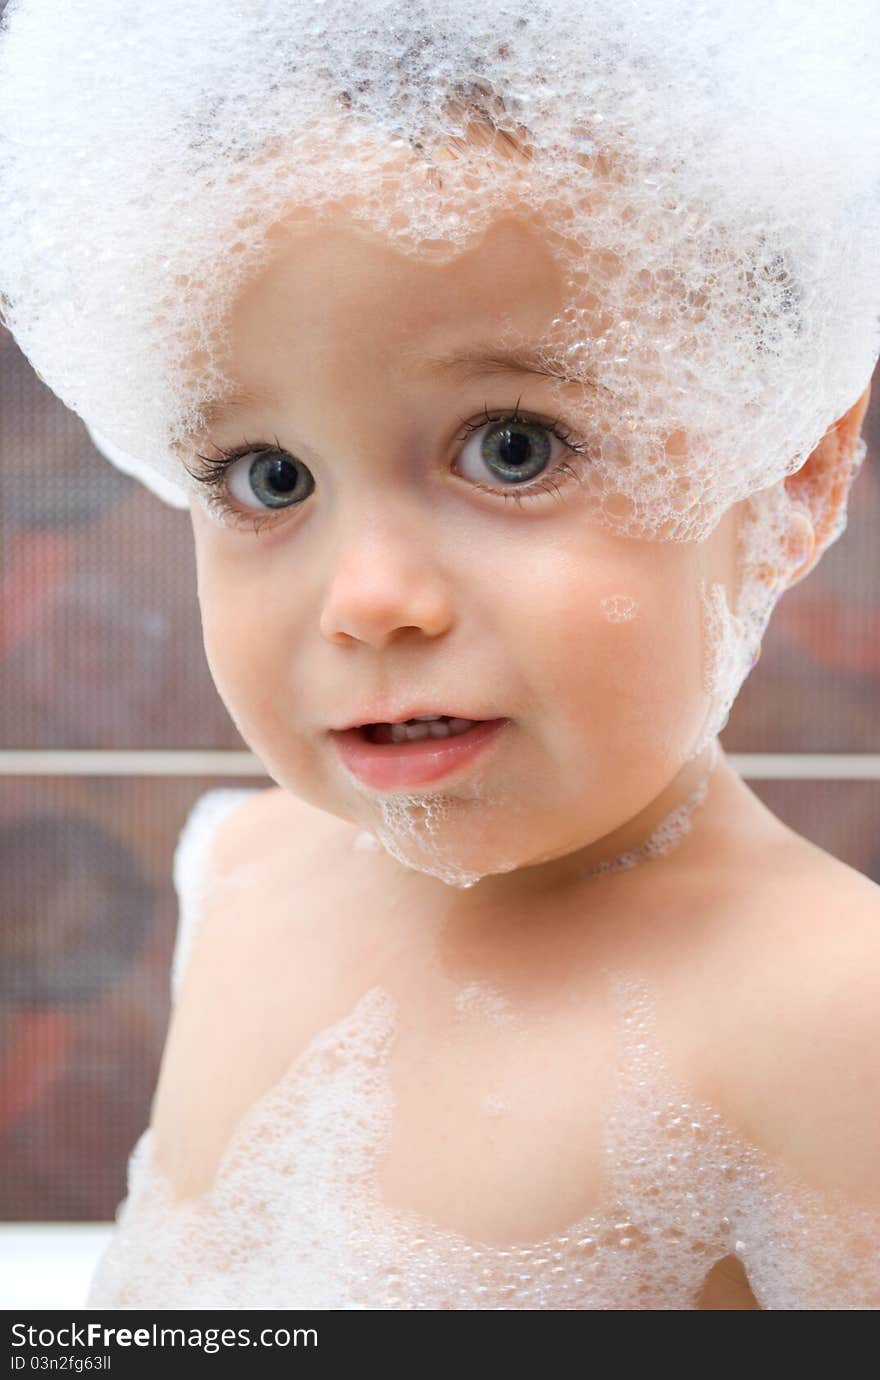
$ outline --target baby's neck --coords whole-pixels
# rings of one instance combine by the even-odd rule
[[[569,897],[602,907],[625,906],[650,883],[668,880],[671,873],[722,867],[737,839],[759,827],[761,807],[731,767],[716,739],[697,757],[688,762],[656,798],[620,828],[579,850],[509,872],[486,876],[456,899],[453,909],[463,915],[502,908],[511,913],[521,906],[527,911],[536,902],[564,903]]]

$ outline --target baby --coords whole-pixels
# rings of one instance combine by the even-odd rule
[[[184,3],[174,52],[206,50],[231,83],[207,107],[199,69],[183,98],[151,4],[89,3],[94,33],[39,70],[65,76],[87,51],[98,91],[125,35],[150,37],[150,74],[130,73],[114,113],[123,125],[159,91],[179,104],[125,147],[135,191],[161,175],[159,150],[184,144],[152,211],[107,170],[106,214],[115,227],[157,226],[173,209],[194,268],[171,235],[136,276],[112,247],[87,282],[104,300],[106,331],[60,353],[65,297],[47,330],[31,243],[0,235],[0,277],[10,325],[51,386],[192,515],[205,650],[221,698],[276,786],[199,800],[182,836],[175,871],[182,902],[173,1011],[149,1126],[131,1156],[128,1196],[87,1300],[92,1308],[712,1309],[880,1308],[880,1001],[880,894],[874,884],[783,826],[737,776],[717,741],[776,603],[843,530],[876,348],[878,207],[835,151],[803,153],[804,123],[836,111],[834,83],[816,86],[822,30],[786,4],[726,12],[660,2],[630,30],[613,5],[435,6],[369,4],[370,42],[358,47],[365,6],[264,5],[260,27],[231,4],[200,5]],[[48,5],[17,4],[0,50],[0,89],[46,46]],[[749,100],[765,71],[790,73],[764,98],[791,135],[764,142]],[[847,109],[859,108],[864,19],[855,5]],[[25,166],[9,154],[0,171],[25,206]],[[799,198],[827,192],[809,237]],[[679,103],[664,100],[670,71],[683,72]]]

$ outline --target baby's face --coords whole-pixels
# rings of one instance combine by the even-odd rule
[[[693,754],[712,711],[706,591],[721,584],[732,608],[736,597],[738,508],[730,509],[708,540],[696,543],[626,538],[599,522],[583,487],[592,438],[583,420],[614,400],[585,399],[584,387],[507,365],[448,363],[448,357],[515,340],[539,343],[566,305],[561,274],[535,221],[499,217],[484,240],[446,264],[403,254],[340,217],[329,227],[302,216],[279,237],[270,264],[238,298],[230,317],[228,373],[241,391],[266,400],[243,403],[193,441],[195,452],[216,458],[216,447],[249,449],[225,473],[225,492],[237,515],[224,521],[191,501],[206,652],[216,684],[242,735],[278,783],[319,807],[371,829],[408,865],[439,875],[489,874],[572,854],[619,828],[656,798]],[[407,713],[447,713],[510,721],[482,754],[421,787],[368,787],[342,763],[331,729],[373,718],[377,704]],[[267,464],[253,448],[269,446],[275,459]]]

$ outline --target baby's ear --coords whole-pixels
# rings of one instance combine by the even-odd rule
[[[845,523],[848,493],[866,452],[861,441],[861,427],[869,404],[871,388],[870,383],[861,396],[828,430],[801,469],[785,480],[785,489],[793,504],[792,527],[789,542],[792,566],[788,587],[798,583],[814,568],[824,551],[840,534]]]

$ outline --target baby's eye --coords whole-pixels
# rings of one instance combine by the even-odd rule
[[[288,508],[301,502],[313,492],[315,487],[314,477],[308,467],[281,447],[270,448],[259,445],[238,454],[227,471],[226,482],[233,499],[245,506],[255,502],[271,509]],[[247,464],[237,464],[238,460],[248,460]]]
[[[588,450],[556,421],[546,421],[522,416],[517,408],[492,417],[486,408],[481,419],[464,424],[457,441],[457,461],[464,466],[463,475],[474,487],[505,499],[512,498],[518,503],[546,492],[557,493],[564,479],[579,477],[575,468],[564,460],[554,466],[549,477],[543,474],[559,445],[570,454]],[[198,456],[202,468],[188,470],[192,477],[207,488],[207,505],[226,525],[243,525],[256,515],[255,532],[273,520],[273,513],[301,505],[316,489],[315,477],[307,466],[284,448],[276,438],[274,447],[264,442],[246,443],[231,450],[216,445],[218,457]]]
[[[246,444],[230,450],[218,446],[219,458],[200,455],[201,469],[189,471],[192,477],[207,488],[207,500],[211,509],[226,521],[244,522],[248,516],[261,513],[271,515],[272,511],[298,506],[315,490],[315,478],[307,466],[283,448],[276,437],[275,447],[264,443]]]
[[[563,450],[581,450],[581,446],[573,443],[570,435],[561,431],[558,423],[542,421],[521,416],[517,410],[512,414],[505,414],[492,418],[486,411],[483,421],[465,424],[465,433],[470,437],[460,452],[459,464],[463,465],[464,477],[476,482],[479,487],[486,487],[486,481],[495,488],[528,485],[543,473],[549,463]],[[543,484],[533,486],[537,490],[544,490],[550,486]]]

